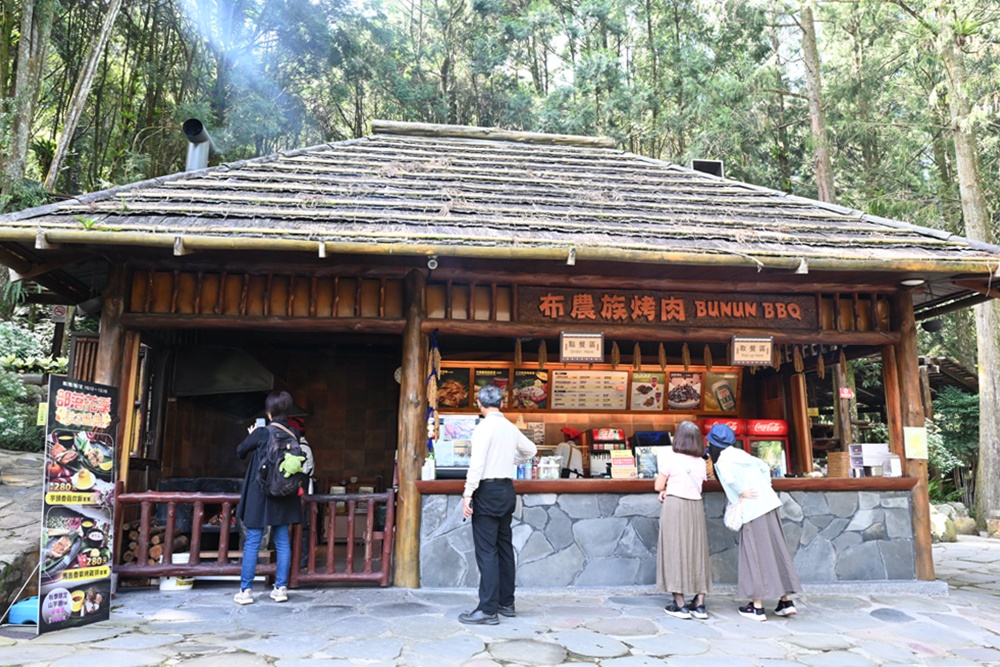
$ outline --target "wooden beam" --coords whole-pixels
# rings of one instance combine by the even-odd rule
[[[548,273],[525,273],[442,267],[434,271],[434,283],[453,281],[459,283],[465,283],[475,280],[481,283],[491,282],[501,284],[566,287],[568,282],[576,289],[625,289],[667,291],[673,290],[692,291],[692,282],[679,279],[640,278],[627,275],[571,275]],[[837,293],[892,294],[896,289],[895,285],[868,283],[778,282],[748,280],[744,282],[738,281],[709,281],[697,282],[697,290],[724,293],[833,294]]]
[[[840,441],[842,451],[847,452],[849,444],[853,443],[853,434],[851,414],[851,399],[841,397],[841,390],[849,387],[847,368],[838,362],[833,368],[834,376],[834,401],[836,417],[837,435]]]
[[[13,268],[16,275],[15,280],[28,280],[33,279],[75,264],[82,260],[94,256],[90,253],[77,251],[65,251],[61,252],[53,252],[46,256],[47,261],[31,265],[23,266],[21,269]]]
[[[214,316],[186,314],[153,314],[134,313],[121,315],[122,324],[129,328],[170,330],[215,329],[234,329],[264,331],[341,332],[350,332],[402,334],[406,321],[398,318],[330,318],[231,316]]]
[[[767,329],[728,329],[697,327],[680,327],[621,325],[608,325],[605,329],[608,335],[640,341],[685,342],[730,342],[733,335],[761,336],[773,336],[775,342],[781,344],[799,344],[810,343],[830,345],[881,345],[898,340],[898,334],[894,332],[876,332]],[[424,332],[429,333],[436,329],[451,335],[519,337],[532,338],[558,337],[561,331],[593,332],[595,325],[559,324],[536,324],[517,322],[499,322],[437,319],[426,319],[422,326]]]
[[[402,373],[399,412],[399,437],[397,455],[397,466],[399,481],[399,493],[397,507],[396,542],[394,557],[394,585],[409,588],[419,588],[419,552],[420,548],[421,496],[416,486],[426,453],[427,433],[426,423],[427,403],[426,387],[428,360],[427,338],[422,332],[422,323],[426,315],[424,273],[414,269],[406,278],[404,291],[406,322],[402,338]]]
[[[893,329],[900,332],[900,339],[896,345],[899,376],[902,422],[904,427],[924,427],[924,421],[919,382],[916,322],[914,318],[912,295],[911,291],[900,291],[893,299],[892,306]],[[908,458],[906,466],[908,475],[917,479],[917,483],[912,492],[914,542],[917,578],[923,580],[934,580],[934,567],[931,545],[930,517],[927,458]]]

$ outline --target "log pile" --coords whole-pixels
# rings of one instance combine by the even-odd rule
[[[125,564],[138,562],[140,541],[140,521],[125,523],[123,530],[126,540],[122,553],[121,560]],[[165,547],[164,541],[165,537],[165,526],[153,525],[149,529],[148,544],[147,565],[155,565],[161,562]],[[189,538],[185,535],[178,535],[173,538],[172,553],[188,551],[189,546]]]

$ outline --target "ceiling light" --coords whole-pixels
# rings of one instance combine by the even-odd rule
[[[922,285],[926,282],[924,279],[915,278],[913,279],[909,279],[901,280],[900,283],[901,285],[909,287],[914,287]]]

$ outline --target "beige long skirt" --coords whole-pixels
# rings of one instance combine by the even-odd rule
[[[657,558],[657,589],[661,592],[680,593],[686,595],[706,594],[711,591],[711,576],[705,512],[702,499],[690,500],[667,495],[665,499],[661,511]]]
[[[739,535],[738,566],[738,581],[737,590],[739,596],[752,599],[775,599],[801,590],[801,584],[788,550],[777,508],[743,525]]]

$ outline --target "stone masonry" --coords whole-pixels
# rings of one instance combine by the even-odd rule
[[[660,505],[654,493],[640,494],[529,494],[519,497],[512,527],[517,563],[517,585],[525,587],[654,585]],[[782,504],[780,511],[786,539],[801,580],[810,583],[859,581],[911,580],[915,578],[914,547],[909,492],[780,492]],[[462,521],[460,495],[429,495],[423,497],[420,562],[421,585],[427,587],[471,587],[479,585],[470,523]],[[713,579],[718,584],[736,583],[737,536],[722,525],[725,495],[717,491],[704,495]]]

